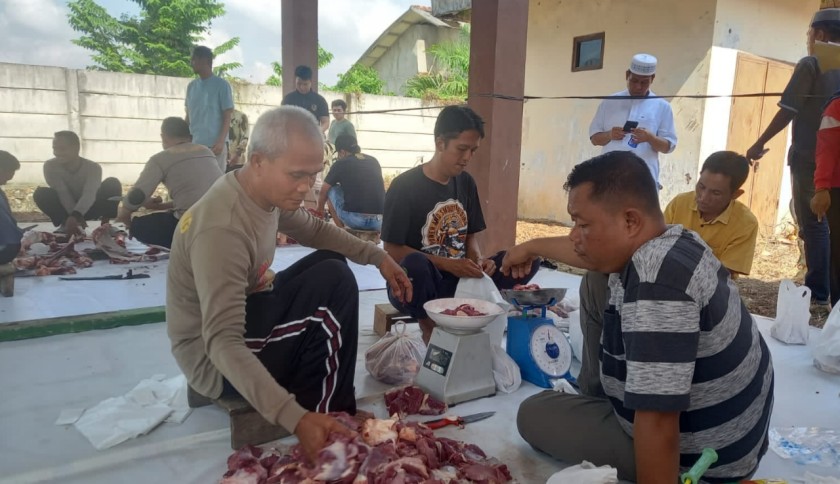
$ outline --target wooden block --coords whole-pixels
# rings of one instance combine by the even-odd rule
[[[257,445],[283,438],[292,434],[283,427],[269,423],[245,400],[241,397],[222,397],[214,402],[228,413],[230,418],[231,448],[237,450],[248,444]]]
[[[13,297],[14,293],[14,278],[15,268],[12,263],[9,263],[0,265],[0,294],[5,297]]]
[[[403,314],[398,311],[389,303],[375,305],[374,318],[374,332],[379,336],[383,336],[388,332],[395,322],[402,321],[407,324],[410,323],[417,322],[415,319],[408,315]]]

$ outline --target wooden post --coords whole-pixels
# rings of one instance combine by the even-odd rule
[[[479,238],[483,253],[486,257],[515,244],[522,135],[523,101],[488,97],[492,94],[521,98],[524,94],[525,68],[529,1],[481,0],[472,3],[471,43],[468,104],[484,119],[486,136],[467,169],[475,178],[488,228]]]
[[[318,43],[318,0],[281,0],[281,9],[282,43],[283,92],[288,93],[295,89],[294,70],[299,65],[307,65],[313,69],[312,90],[317,92],[318,82],[317,47]]]

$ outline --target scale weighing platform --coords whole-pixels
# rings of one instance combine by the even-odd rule
[[[431,336],[425,358],[415,381],[418,386],[433,397],[449,405],[496,394],[496,386],[492,368],[492,352],[490,335],[482,329],[505,311],[499,305],[483,300],[460,298],[446,298],[426,302],[424,308],[428,315],[437,325]],[[463,304],[468,304],[486,315],[478,316],[459,316],[442,314],[443,310],[456,308]]]
[[[573,353],[567,337],[546,314],[548,307],[561,301],[565,295],[567,289],[542,289],[533,291],[501,290],[502,296],[511,304],[521,311],[521,315],[508,317],[507,334],[507,352],[519,367],[523,379],[544,388],[553,388],[553,382],[560,379],[565,379],[574,384],[575,380],[570,373]]]

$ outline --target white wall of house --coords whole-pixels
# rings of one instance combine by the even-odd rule
[[[104,176],[115,176],[125,183],[133,183],[148,158],[162,149],[159,136],[161,121],[167,116],[184,116],[184,96],[190,79],[65,69],[61,68],[0,63],[0,149],[9,151],[21,160],[22,166],[12,183],[19,184],[43,184],[42,162],[52,157],[51,141],[54,131],[70,129],[79,134],[82,140],[82,155],[102,164]],[[429,159],[434,149],[432,138],[433,125],[439,109],[415,99],[379,96],[348,96],[342,93],[321,92],[328,101],[345,97],[350,111],[419,108],[425,109],[391,114],[353,114],[349,117],[356,125],[360,146],[380,160],[386,173],[400,172],[415,165],[419,159]],[[247,84],[234,84],[235,106],[247,115],[252,125],[260,114],[281,104],[282,90],[276,87]]]
[[[633,54],[644,51],[659,58],[658,73],[652,88],[656,94],[705,94],[709,67],[709,47],[712,43],[714,18],[714,0],[687,2],[672,2],[664,0],[565,2],[558,0],[530,0],[525,93],[530,96],[607,95],[626,88],[625,74]],[[566,176],[576,164],[599,153],[601,148],[592,146],[588,137],[588,128],[599,100],[531,100],[525,103],[519,203],[520,217],[569,222],[566,206],[567,198],[562,186]],[[686,180],[686,173],[694,179],[698,166],[703,120],[703,101],[680,99],[672,102],[679,141],[676,153],[661,156],[661,199],[667,200],[692,186]],[[571,73],[573,37],[605,31],[604,69]]]
[[[819,0],[701,0],[693,2],[674,2],[663,0],[577,2],[573,5],[559,0],[530,0],[525,92],[531,96],[596,95],[613,93],[624,88],[624,74],[632,54],[646,51],[658,57],[660,66],[652,89],[658,94],[732,94],[738,51],[794,63],[806,53],[805,36],[811,16],[819,7]],[[579,100],[536,100],[525,104],[519,210],[521,217],[570,222],[565,209],[567,197],[562,188],[565,177],[574,165],[601,152],[588,141],[588,127],[599,101]],[[692,189],[699,169],[706,156],[727,146],[731,98],[705,100],[677,99],[671,102],[679,139],[676,152],[660,157],[662,190],[659,195],[663,204],[679,193]],[[604,69],[571,73],[573,37],[606,31]],[[788,215],[790,184],[786,170],[779,205],[779,221]]]
[[[378,72],[385,83],[387,91],[400,95],[405,93],[404,87],[407,80],[420,72],[425,72],[432,69],[434,62],[433,56],[428,53],[428,48],[435,44],[458,39],[460,30],[456,28],[450,28],[438,27],[426,24],[415,24],[406,30],[400,37],[372,66]]]

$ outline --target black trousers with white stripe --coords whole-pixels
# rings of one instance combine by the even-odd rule
[[[354,376],[357,352],[359,299],[357,283],[343,256],[331,251],[317,251],[275,275],[273,291],[249,295],[246,301],[245,339],[248,345],[279,384],[293,394],[300,405],[311,411],[326,412],[343,411],[355,414]],[[226,381],[225,394],[235,391]]]

